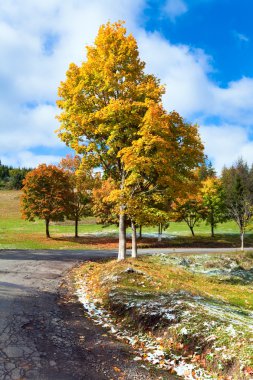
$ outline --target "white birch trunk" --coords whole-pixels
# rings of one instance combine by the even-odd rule
[[[136,226],[133,221],[131,221],[132,235],[132,258],[137,258],[137,243],[136,230]]]
[[[118,261],[127,259],[126,258],[126,231],[125,220],[124,207],[122,206],[120,206],[119,225],[119,244],[118,257]]]
[[[241,232],[241,251],[244,251],[244,232]]]
[[[160,223],[158,226],[158,242],[161,242],[162,240],[162,227]]]

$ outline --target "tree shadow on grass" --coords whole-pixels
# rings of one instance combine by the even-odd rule
[[[218,234],[213,237],[201,235],[199,236],[177,236],[173,235],[167,236],[165,234],[160,242],[156,237],[146,237],[138,238],[137,243],[139,248],[187,248],[240,248],[240,238],[239,234]],[[118,245],[118,238],[114,236],[95,236],[89,235],[87,236],[81,236],[77,238],[71,236],[55,237],[51,239],[55,241],[73,243],[86,246],[103,249],[117,249]],[[245,237],[245,247],[253,246],[253,234],[247,234]],[[127,237],[127,248],[131,250],[131,238]]]
[[[104,249],[118,249],[118,237],[110,236],[95,236],[89,235],[87,236],[81,236],[77,238],[71,236],[53,237],[52,240],[59,242],[66,242],[71,243],[92,247]],[[138,248],[147,248],[166,247],[164,246],[170,247],[170,239],[166,238],[161,242],[157,242],[157,238],[150,238],[146,237],[144,238],[138,239]],[[128,236],[126,240],[127,244],[127,249],[131,249],[131,238]]]

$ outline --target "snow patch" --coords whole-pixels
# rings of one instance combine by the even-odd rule
[[[180,376],[187,380],[210,380],[215,378],[202,369],[197,367],[193,363],[188,363],[183,359],[175,355],[171,354],[169,359],[167,358],[167,354],[159,344],[159,338],[156,339],[141,333],[137,335],[126,329],[115,327],[113,318],[108,313],[108,311],[98,306],[95,302],[90,300],[87,293],[87,287],[83,280],[81,281],[77,285],[76,295],[83,306],[87,314],[93,319],[95,323],[107,328],[118,338],[127,342],[135,348],[136,354],[135,361],[143,360],[157,366],[162,369],[174,370],[178,376]],[[176,317],[172,314],[168,313],[167,316],[168,319],[173,319]],[[140,348],[136,349],[135,346],[138,342],[142,343]],[[182,329],[185,334],[187,330]]]

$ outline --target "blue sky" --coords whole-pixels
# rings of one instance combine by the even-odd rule
[[[56,163],[67,153],[67,149],[54,132],[57,127],[55,116],[58,111],[55,105],[58,84],[65,78],[65,73],[70,62],[80,63],[85,57],[84,45],[93,43],[99,26],[108,21],[126,20],[127,30],[133,33],[137,40],[141,57],[146,63],[146,70],[157,75],[166,86],[167,91],[163,102],[168,111],[175,109],[189,121],[199,124],[201,136],[206,147],[206,152],[219,173],[223,165],[231,165],[240,155],[251,164],[253,160],[253,29],[252,24],[253,2],[249,0],[166,0],[162,1],[146,0],[123,0],[116,2],[112,0],[49,0],[38,1],[30,0],[0,0],[0,158],[3,163],[24,166],[35,166],[41,162]]]
[[[164,14],[159,16],[157,9],[159,1],[149,1],[145,11],[145,20],[143,26],[151,32],[158,31],[173,44],[183,44],[204,50],[206,54],[212,57],[215,68],[215,72],[211,77],[221,85],[225,86],[232,80],[237,80],[244,76],[252,76],[253,72],[253,61],[252,46],[253,30],[252,26],[253,4],[252,0],[194,0],[190,1],[169,1],[167,4],[178,4],[173,7],[167,5],[167,10],[174,10],[178,9],[178,15],[171,16],[168,23],[168,17]],[[166,1],[158,7],[166,10]]]

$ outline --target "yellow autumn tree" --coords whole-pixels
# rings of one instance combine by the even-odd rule
[[[205,213],[204,218],[207,224],[209,224],[211,228],[211,237],[214,237],[214,230],[218,223],[222,223],[228,219],[225,208],[224,191],[223,191],[221,179],[214,177],[207,177],[202,183],[201,192],[203,201],[203,205],[205,208]]]
[[[119,212],[119,248],[118,259],[124,259],[126,255],[126,225],[127,203],[125,196],[127,188],[136,188],[134,194],[140,192],[139,182],[142,182],[141,176],[146,171],[144,179],[148,178],[148,187],[155,190],[161,185],[169,184],[173,185],[178,177],[183,175],[198,164],[203,148],[201,144],[195,127],[189,128],[182,140],[190,139],[188,144],[181,143],[180,131],[181,127],[175,123],[173,128],[169,127],[165,133],[167,113],[162,109],[162,114],[156,124],[154,109],[158,111],[157,117],[161,108],[161,99],[164,89],[157,78],[144,72],[145,63],[140,60],[136,40],[131,34],[127,35],[123,22],[117,22],[113,24],[109,23],[101,26],[93,46],[87,46],[87,60],[79,66],[72,63],[67,72],[65,81],[60,83],[58,105],[62,112],[58,117],[61,124],[57,134],[68,145],[75,149],[77,153],[83,155],[83,159],[89,167],[100,167],[107,178],[112,178],[118,190],[117,195],[117,200]],[[164,169],[157,164],[155,169],[150,168],[151,161],[148,157],[149,135],[149,125],[155,138],[151,141],[154,149],[150,152],[153,159],[158,153],[159,157],[158,163],[164,164],[161,155],[173,153],[180,146],[180,153],[166,158],[167,170],[167,177]],[[126,159],[134,152],[138,162],[142,163],[141,170],[135,175],[136,165]],[[167,136],[160,136],[159,127],[163,118],[163,133]],[[185,165],[186,159],[180,164],[180,157],[188,157],[189,164]],[[170,148],[165,148],[164,144],[172,142]],[[174,130],[177,137],[173,140],[172,134]],[[146,158],[141,159],[142,152]],[[166,183],[162,182],[166,176]],[[138,181],[137,186],[133,181]],[[153,181],[158,181],[156,186]],[[190,145],[194,140],[194,146]],[[171,181],[167,179],[171,175]],[[179,173],[177,177],[175,170]]]
[[[115,190],[115,186],[113,180],[109,178],[109,179],[99,181],[98,186],[94,187],[92,193],[92,213],[96,218],[97,222],[106,225],[114,224],[117,225],[118,223],[118,215],[119,213],[117,205],[114,201],[110,199],[111,193]]]
[[[70,204],[66,215],[69,220],[73,220],[75,224],[75,238],[78,238],[78,224],[82,217],[86,216],[91,215],[91,197],[92,189],[95,188],[98,181],[95,174],[88,168],[83,168],[81,164],[81,159],[78,155],[74,156],[68,155],[60,161],[59,166],[66,174],[69,178],[71,197],[69,201]]]
[[[137,139],[130,146],[121,150],[121,157],[127,173],[126,186],[132,189],[131,197],[132,201],[136,197],[141,198],[141,202],[136,202],[146,211],[139,214],[143,216],[143,224],[150,219],[160,224],[168,223],[168,212],[174,199],[179,198],[183,199],[187,196],[194,185],[196,178],[196,168],[203,160],[203,146],[199,137],[197,126],[186,123],[180,115],[174,111],[168,114],[163,108],[161,104],[150,101],[148,109],[140,126]],[[145,198],[152,198],[152,204]]]
[[[197,224],[206,217],[206,208],[204,204],[201,188],[202,185],[199,174],[199,168],[196,170],[192,171],[193,178],[188,182],[186,187],[184,187],[184,193],[178,194],[174,199],[171,205],[170,215],[172,220],[176,222],[180,222],[184,221],[189,228],[193,237],[195,236],[194,229]]]

